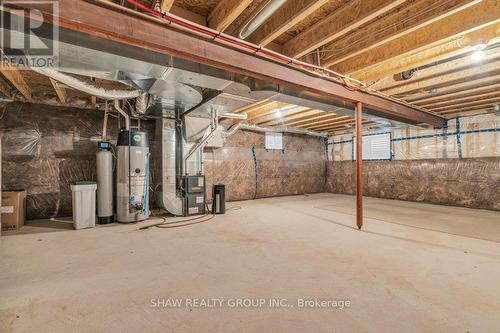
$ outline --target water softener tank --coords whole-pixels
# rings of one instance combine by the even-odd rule
[[[126,130],[119,133],[117,145],[117,191],[116,198],[117,210],[116,219],[120,222],[135,222],[147,219],[149,216],[149,200],[148,196],[149,178],[149,147],[146,133],[132,130]]]
[[[113,159],[111,151],[111,143],[104,141],[98,142],[98,151],[96,155],[96,164],[97,186],[97,208],[98,224],[104,224],[111,223],[113,216],[113,176],[112,172],[113,168]]]

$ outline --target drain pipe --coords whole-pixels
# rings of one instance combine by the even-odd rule
[[[233,119],[246,120],[248,117],[247,113],[233,113],[230,112],[223,114],[218,117],[221,118],[229,118]]]
[[[121,108],[119,104],[119,100],[115,100],[114,102],[114,106],[117,111],[125,118],[125,128],[128,132],[130,129],[130,120],[128,114]]]
[[[108,113],[108,104],[106,100],[105,106],[105,110],[103,123],[102,136],[102,140],[105,141],[106,141],[107,137],[107,131]]]
[[[224,133],[224,139],[226,139],[233,135],[239,130],[247,130],[261,132],[283,132],[297,134],[307,135],[319,137],[328,137],[328,132],[320,132],[304,129],[288,127],[284,126],[280,127],[267,127],[240,123],[231,127],[231,128]]]

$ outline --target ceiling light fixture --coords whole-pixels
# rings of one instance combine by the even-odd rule
[[[285,111],[291,110],[297,108],[297,105],[289,104],[280,108],[276,109],[276,114],[279,118],[280,117],[282,116],[282,112]]]
[[[492,109],[493,113],[497,116],[500,116],[500,105],[498,104],[494,104]]]
[[[473,50],[474,50],[471,55],[471,60],[474,62],[480,62],[485,56],[486,55],[484,51],[486,49],[487,45],[486,43],[481,43],[483,42],[476,44],[473,46]]]

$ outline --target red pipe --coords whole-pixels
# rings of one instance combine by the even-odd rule
[[[349,90],[354,91],[361,90],[361,88],[348,84],[345,80],[352,80],[352,79],[330,70],[285,56],[278,53],[244,41],[229,35],[223,34],[214,30],[190,23],[190,22],[174,16],[168,13],[163,13],[150,8],[147,6],[142,4],[135,0],[126,0],[131,4],[149,13],[167,20],[189,30],[194,31],[207,36],[213,39],[217,39],[250,51],[255,54],[258,53],[269,58],[283,62],[289,65],[295,65],[310,70],[316,70],[325,71],[339,77],[342,85]],[[364,83],[357,81],[359,85]]]
[[[361,229],[363,225],[363,182],[362,167],[363,163],[362,154],[362,102],[357,102],[355,106],[355,121],[356,143],[356,222],[358,229]]]

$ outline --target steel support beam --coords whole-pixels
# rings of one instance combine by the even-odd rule
[[[49,14],[45,15],[47,21],[56,23],[62,28],[83,33],[97,39],[111,40],[119,43],[153,51],[221,69],[234,73],[267,81],[293,89],[298,89],[319,95],[337,105],[355,104],[357,102],[362,102],[367,113],[373,113],[379,116],[412,124],[425,123],[438,127],[442,127],[444,123],[444,118],[411,107],[386,98],[359,91],[353,91],[332,80],[314,75],[296,68],[261,57],[248,52],[225,45],[170,26],[168,21],[152,17],[117,5],[107,1],[99,0],[59,0],[59,18],[53,21]]]
[[[363,191],[362,162],[362,103],[358,102],[355,106],[355,120],[356,142],[356,222],[358,229],[361,229],[363,225]]]

